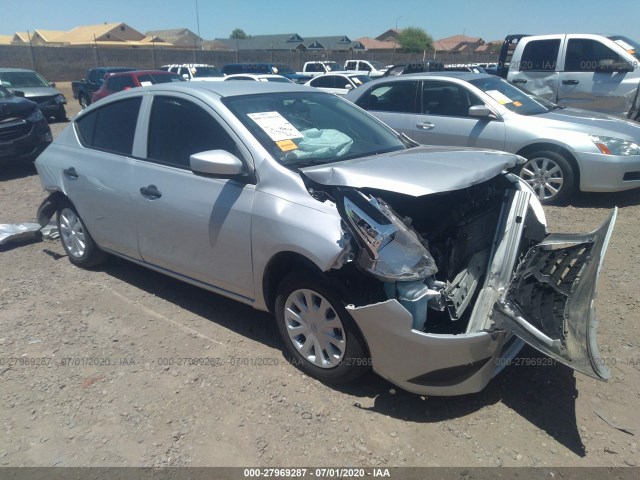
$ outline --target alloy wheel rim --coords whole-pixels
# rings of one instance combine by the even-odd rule
[[[534,158],[525,163],[520,174],[521,178],[531,186],[539,200],[547,200],[558,195],[563,186],[564,178],[561,167],[554,161],[544,156],[539,158]]]
[[[84,254],[86,250],[86,241],[84,229],[81,221],[74,211],[68,208],[64,208],[60,214],[60,234],[65,247],[69,255],[70,255],[77,259],[81,258]]]
[[[302,357],[315,366],[325,369],[336,367],[344,357],[346,346],[345,329],[337,313],[329,301],[321,295],[311,289],[300,289],[291,293],[286,300],[284,313],[286,330],[290,340],[295,348]]]

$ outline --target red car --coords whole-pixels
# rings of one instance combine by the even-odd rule
[[[180,82],[185,80],[177,74],[171,72],[156,70],[138,70],[134,71],[118,72],[106,75],[103,83],[100,89],[93,93],[91,101],[95,102],[107,96],[117,92],[141,86],[146,86],[159,83]]]

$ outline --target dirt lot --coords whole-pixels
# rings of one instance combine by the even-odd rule
[[[480,394],[454,398],[426,398],[403,392],[373,374],[348,387],[332,388],[306,376],[284,360],[274,321],[270,316],[115,258],[102,269],[87,272],[70,265],[58,240],[16,245],[0,249],[0,446],[0,465],[5,466],[448,466],[621,466],[639,464],[640,344],[639,314],[640,254],[640,191],[606,195],[578,195],[571,206],[546,209],[551,231],[586,232],[598,226],[612,206],[620,206],[618,221],[604,266],[597,307],[600,320],[599,343],[603,356],[611,362],[612,378],[605,384],[559,366],[511,365]],[[31,221],[44,195],[33,167],[28,166],[0,172],[0,223]],[[595,411],[617,426],[632,429],[635,436],[608,425]],[[524,349],[520,360],[540,357],[532,349]],[[66,85],[62,84],[74,114],[78,109]],[[67,124],[53,124],[54,136]],[[191,357],[209,365],[188,364]]]

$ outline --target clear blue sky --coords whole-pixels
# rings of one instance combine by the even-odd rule
[[[390,28],[414,26],[422,28],[436,39],[461,33],[482,38],[486,41],[502,39],[507,33],[526,33],[537,34],[566,32],[587,33],[619,33],[639,41],[640,0],[634,0],[403,0],[235,0],[198,0],[200,32],[204,39],[227,38],[234,28],[242,28],[247,34],[297,33],[302,36],[347,35],[353,39],[365,36],[375,37]],[[187,27],[197,33],[196,0],[21,0],[0,0],[0,34],[12,34],[17,31],[40,29],[49,30],[68,30],[76,26],[110,22],[123,22],[140,31]]]

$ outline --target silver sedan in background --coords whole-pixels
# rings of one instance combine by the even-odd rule
[[[393,128],[421,144],[489,148],[515,153],[526,158],[527,162],[518,168],[519,174],[535,191],[543,204],[561,203],[569,198],[574,191],[608,192],[619,191],[640,187],[640,124],[597,113],[560,107],[543,99],[531,96],[498,77],[484,74],[438,72],[386,78],[374,81],[350,93],[345,97],[371,113]]]
[[[51,193],[39,209],[38,218],[43,225],[56,213],[62,244],[72,264],[87,268],[100,264],[109,253],[274,314],[287,355],[305,372],[324,381],[349,382],[371,367],[393,383],[413,392],[434,395],[454,395],[480,391],[527,342],[558,361],[597,379],[609,376],[598,353],[593,305],[598,275],[615,219],[614,211],[599,230],[587,235],[548,235],[542,206],[526,183],[507,171],[520,160],[516,155],[486,150],[417,146],[353,104],[337,96],[286,82],[170,82],[117,93],[83,110],[35,162],[43,187]]]

